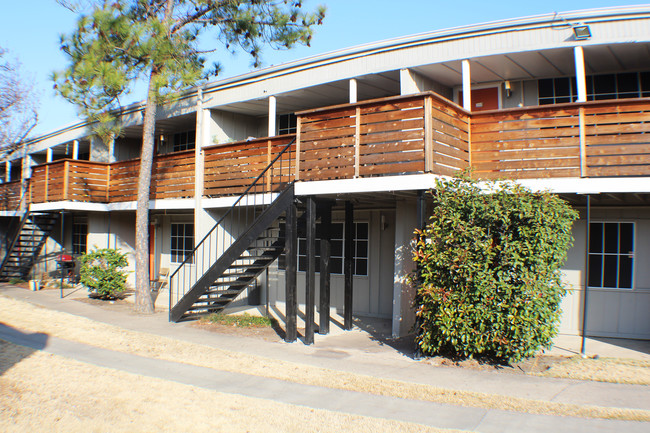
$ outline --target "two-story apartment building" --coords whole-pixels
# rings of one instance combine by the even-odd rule
[[[575,242],[563,271],[572,291],[565,299],[561,333],[580,333],[586,305],[588,335],[650,339],[650,66],[650,5],[544,15],[432,32],[345,49],[211,83],[190,90],[159,110],[156,126],[156,149],[151,188],[150,237],[150,269],[153,276],[170,269],[170,318],[177,321],[188,314],[216,310],[232,301],[268,302],[286,316],[290,340],[300,304],[309,336],[315,329],[314,305],[320,305],[320,331],[326,333],[329,307],[342,311],[348,327],[353,314],[392,319],[393,335],[404,335],[411,328],[413,289],[405,280],[412,268],[409,244],[414,229],[426,221],[426,191],[434,187],[436,179],[470,168],[478,179],[511,179],[537,190],[548,189],[561,195],[582,213],[574,228]],[[95,139],[83,122],[35,139],[6,162],[1,186],[3,228],[15,224],[26,211],[46,213],[39,224],[50,230],[40,256],[66,251],[79,255],[93,247],[117,247],[129,253],[133,269],[135,199],[141,137],[143,106],[134,104],[123,112],[124,135],[109,144]],[[11,247],[15,229],[9,231],[7,248]]]

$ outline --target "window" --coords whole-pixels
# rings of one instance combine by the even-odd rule
[[[354,224],[353,255],[353,275],[365,276],[368,275],[368,222],[359,222]],[[344,274],[344,246],[345,242],[344,235],[344,223],[337,223],[333,222],[331,231],[330,272],[333,274]],[[306,271],[307,254],[305,237],[298,237],[298,271]],[[320,272],[320,251],[321,225],[316,223],[316,272]]]
[[[75,216],[73,221],[72,232],[72,254],[79,255],[87,253],[87,241],[88,227],[86,218],[84,217]]]
[[[595,222],[590,224],[589,253],[589,265],[588,286],[598,288],[633,288],[634,240],[634,223],[604,222]]]
[[[586,82],[587,100],[600,100],[634,98],[650,96],[650,72],[631,73],[603,74],[586,76]],[[575,101],[577,97],[577,87],[575,77],[564,77],[538,80],[538,101],[540,105],[552,104]]]
[[[576,89],[575,78],[570,78],[567,77],[561,78],[543,79],[538,81],[538,89],[539,103],[540,105],[565,103],[574,101],[577,93]]]
[[[194,223],[171,223],[171,263],[182,263],[192,252],[194,248]]]
[[[279,135],[290,134],[295,134],[297,127],[297,118],[295,114],[284,114],[279,116],[279,124],[278,133]]]
[[[195,148],[195,130],[185,132],[175,133],[173,137],[173,146],[172,151],[175,152],[183,151],[193,149]]]

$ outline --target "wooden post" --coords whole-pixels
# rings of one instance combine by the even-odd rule
[[[424,144],[425,166],[425,172],[431,172],[433,169],[433,158],[434,154],[433,147],[433,143],[432,136],[433,138],[432,123],[432,96],[426,96],[424,100]]]
[[[45,197],[44,201],[47,202],[48,202],[48,198],[49,182],[49,164],[46,164],[45,167]]]
[[[584,106],[579,106],[579,134],[580,156],[580,177],[587,177],[587,164],[586,145],[585,122]]]
[[[353,253],[353,226],[354,222],[353,213],[353,206],[351,202],[346,201],[345,206],[345,235],[344,256],[344,278],[345,282],[344,295],[344,329],[351,330],[353,325],[352,322],[353,295],[353,271],[352,267]]]
[[[69,179],[69,161],[65,159],[64,163],[63,184],[63,200],[67,200],[68,198]]]
[[[268,139],[270,140],[267,140],[267,168],[270,164],[272,159],[272,140]],[[266,192],[270,193],[271,191],[271,176],[272,170],[267,170],[266,175]]]
[[[325,202],[321,204],[320,211],[321,228],[320,245],[320,295],[319,334],[324,335],[329,334],[330,310],[330,293],[331,289],[330,284],[331,279],[330,272],[331,236],[332,202]]]
[[[361,115],[361,111],[359,106],[357,106],[355,116],[355,148],[354,171],[354,177],[357,178],[360,176],[360,127],[361,121],[360,117]]]
[[[110,188],[111,178],[112,166],[113,165],[109,164],[106,167],[107,172],[106,173],[106,194],[105,192],[106,202],[109,203],[110,201]]]
[[[285,282],[285,299],[286,303],[285,308],[286,324],[285,342],[294,342],[297,338],[297,287],[296,283],[297,265],[297,226],[296,205],[292,203],[286,211],[285,240],[285,253],[286,259]]]
[[[301,118],[299,115],[297,118],[296,139],[295,172],[295,181],[299,181],[300,171],[300,163],[301,141]]]
[[[467,121],[468,143],[468,168],[472,169],[472,135],[471,131],[472,127],[471,122],[471,116],[467,115]],[[474,173],[470,176],[475,179],[475,177]]]
[[[304,343],[309,345],[314,343],[314,327],[315,287],[315,267],[316,233],[315,229],[316,225],[316,203],[314,197],[312,196],[306,198],[306,248],[307,252],[306,263],[306,277],[305,296],[306,301],[305,308],[305,330]]]

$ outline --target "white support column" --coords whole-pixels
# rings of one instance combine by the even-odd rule
[[[78,140],[73,140],[72,157],[72,159],[77,160],[79,159],[79,144]]]
[[[277,114],[276,109],[276,96],[269,96],[268,119],[268,137],[272,137],[276,135],[276,118]]]
[[[417,224],[416,205],[415,201],[404,201],[398,203],[395,212],[396,216],[395,225],[395,255],[393,289],[392,328],[392,336],[396,338],[407,334],[415,322],[415,314],[411,307],[414,299],[415,293],[414,289],[408,280],[415,267],[412,257],[411,241],[413,231]]]
[[[48,163],[52,162],[53,158],[53,152],[52,148],[48,148],[46,151],[46,162]]]
[[[582,46],[575,46],[574,49],[575,69],[576,73],[576,78],[578,98],[576,102],[587,102],[586,77],[585,73],[584,52]]]
[[[358,102],[358,93],[357,80],[353,78],[349,80],[349,103],[353,104],[354,103]]]
[[[5,176],[5,182],[10,182],[11,180],[11,161],[6,161],[5,164],[5,171],[6,169]]]
[[[463,98],[462,105],[465,109],[470,111],[472,110],[471,99],[471,85],[470,66],[469,59],[464,59],[466,60],[462,60],[462,76]]]

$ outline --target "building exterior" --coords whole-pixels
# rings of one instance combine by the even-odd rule
[[[156,126],[156,150],[151,187],[150,268],[153,277],[170,270],[170,318],[177,321],[189,312],[204,312],[228,303],[268,303],[287,317],[288,326],[295,326],[297,304],[303,305],[309,333],[314,331],[314,305],[341,310],[349,326],[352,314],[390,319],[395,337],[409,332],[413,322],[413,290],[405,281],[412,268],[409,243],[414,229],[426,220],[426,194],[438,178],[470,168],[478,179],[511,179],[537,190],[548,189],[561,195],[582,213],[574,228],[575,243],[563,271],[572,291],[565,299],[561,333],[582,332],[587,289],[586,335],[650,339],[650,76],[650,5],[544,15],[433,32],[355,47],[257,71],[192,89],[159,110]],[[123,111],[124,136],[107,145],[92,137],[86,124],[80,123],[33,140],[6,162],[0,189],[7,250],[15,237],[17,221],[28,211],[64,215],[49,226],[36,268],[46,270],[43,261],[62,250],[78,255],[92,248],[116,247],[128,252],[133,269],[135,199],[144,106],[134,104]],[[320,332],[327,331],[327,315],[321,314]],[[222,256],[232,256],[227,264],[218,264]]]

